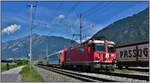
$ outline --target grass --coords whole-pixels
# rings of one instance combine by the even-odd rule
[[[15,63],[9,63],[9,68],[8,70],[7,64],[3,63],[1,63],[1,72],[6,71],[13,68],[17,67],[17,64]]]
[[[114,71],[112,72],[117,73],[133,73],[136,72],[131,70],[125,69],[114,69]]]
[[[28,62],[24,60],[20,60],[20,61],[15,62],[17,63],[11,63],[13,62],[9,63],[8,64],[7,66],[7,63],[1,63],[1,72],[6,71],[13,68],[23,65],[26,65]],[[8,66],[9,65],[9,68]]]
[[[22,80],[25,82],[43,82],[44,80],[43,79],[33,67],[32,66],[31,71],[29,65],[26,65],[22,70],[21,72],[20,72],[22,76]]]

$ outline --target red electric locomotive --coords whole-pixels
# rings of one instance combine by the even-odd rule
[[[111,41],[103,40],[90,40],[86,42],[71,48],[68,48],[66,52],[65,50],[65,55],[64,66],[74,68],[74,67],[82,69],[90,69],[92,71],[98,70],[98,71],[102,70],[106,70],[108,71],[112,70],[115,65],[116,61],[116,57],[115,46],[114,48],[115,43]]]

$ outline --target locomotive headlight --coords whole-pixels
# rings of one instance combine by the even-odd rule
[[[113,57],[116,55],[112,54],[110,55]]]
[[[106,53],[105,58],[109,58],[110,57],[109,53]]]

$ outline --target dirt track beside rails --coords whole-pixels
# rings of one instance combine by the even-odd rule
[[[20,73],[19,73],[24,66],[19,66],[21,67],[18,67],[11,69],[7,71],[2,72],[1,77],[2,75],[1,80],[3,82],[20,82],[21,81],[21,77]]]

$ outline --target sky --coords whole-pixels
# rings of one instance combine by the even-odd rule
[[[32,24],[33,24],[32,28],[32,32],[35,33],[42,35],[56,36],[60,36],[66,38],[72,39],[78,41],[79,41],[79,37],[77,36],[72,37],[74,36],[71,34],[79,34],[80,19],[80,14],[82,14],[83,35],[84,40],[88,39],[89,38],[95,34],[95,33],[104,28],[110,24],[118,20],[138,13],[142,11],[146,8],[148,7],[148,2],[120,2],[110,1],[112,2],[77,2],[73,1],[75,2],[2,2],[2,41],[5,42],[11,40],[13,40],[24,37],[28,35],[29,35],[30,12],[30,8],[27,6],[31,4],[37,6],[33,8],[32,16],[33,14],[33,20]]]

